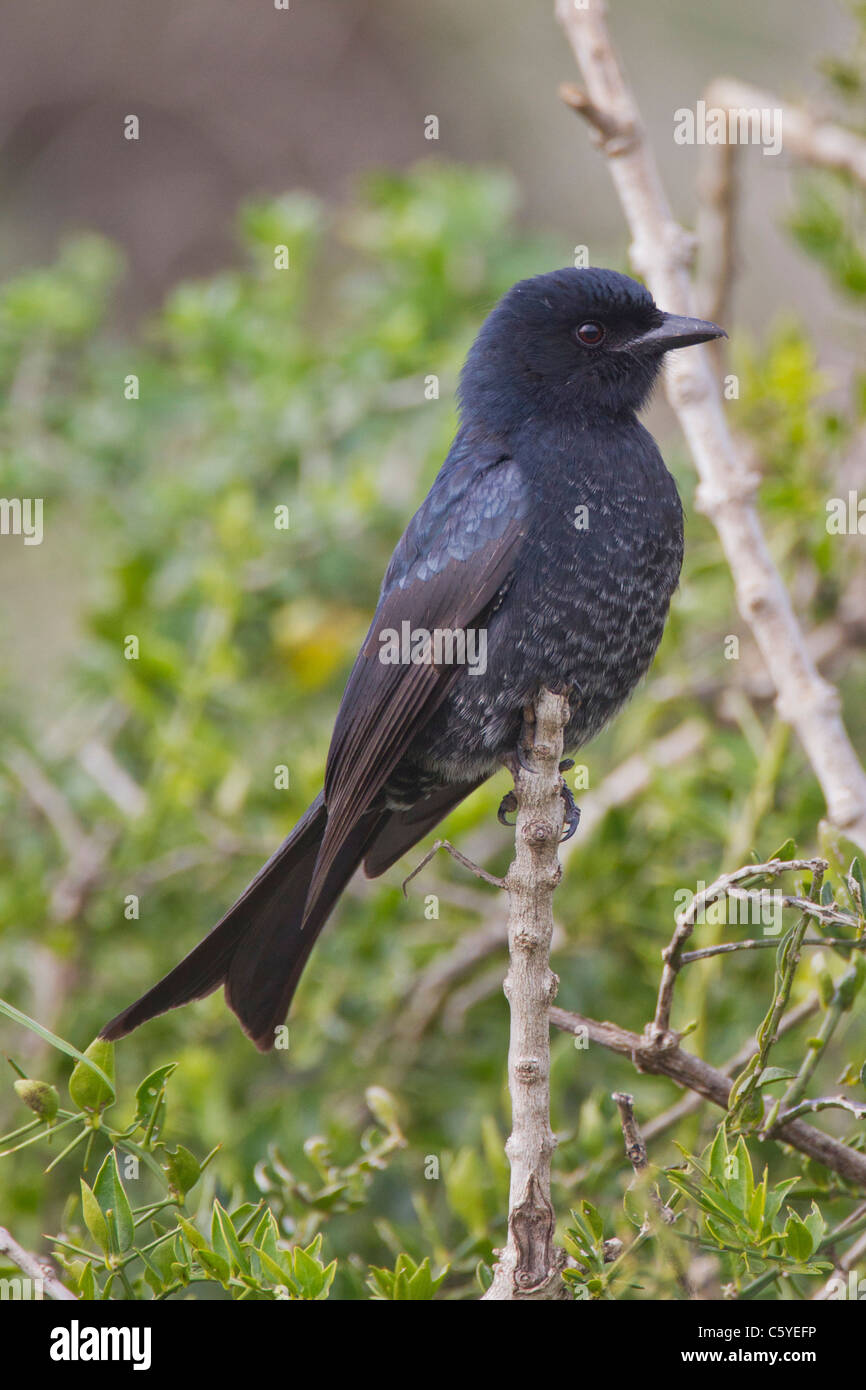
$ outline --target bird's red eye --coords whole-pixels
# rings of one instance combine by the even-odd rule
[[[599,323],[595,321],[587,321],[580,325],[577,330],[576,335],[579,341],[584,345],[594,347],[601,343],[605,335],[604,327]]]

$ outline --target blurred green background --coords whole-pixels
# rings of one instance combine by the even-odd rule
[[[516,278],[570,262],[574,244],[588,244],[594,262],[627,268],[622,221],[601,162],[554,92],[572,67],[547,5],[294,5],[288,16],[221,5],[44,7],[15,15],[1,164],[9,192],[0,221],[0,494],[45,498],[44,544],[0,540],[2,675],[0,689],[0,995],[82,1049],[104,1021],[174,963],[217,919],[319,789],[335,708],[394,543],[440,466],[455,426],[453,392],[461,360],[486,310]],[[290,1050],[262,1058],[242,1036],[219,995],[152,1023],[118,1047],[118,1081],[127,1098],[152,1067],[178,1060],[169,1093],[171,1137],[202,1153],[221,1143],[206,1190],[237,1202],[276,1182],[273,1151],[308,1183],[317,1171],[303,1144],[321,1134],[345,1166],[370,1139],[369,1085],[389,1088],[404,1136],[357,1204],[332,1214],[293,1189],[282,1213],[287,1234],[325,1224],[340,1297],[362,1297],[366,1264],[391,1264],[397,1249],[454,1265],[447,1294],[472,1297],[472,1270],[505,1232],[505,950],[491,941],[438,988],[433,971],[502,906],[452,864],[438,861],[402,896],[399,883],[415,860],[347,893],[307,969],[290,1021]],[[650,1016],[678,892],[795,837],[803,852],[816,850],[823,798],[798,746],[774,718],[760,661],[735,611],[730,577],[711,526],[694,510],[694,473],[663,406],[651,418],[687,507],[687,565],[654,673],[613,728],[584,753],[591,798],[612,768],[692,720],[694,754],[655,771],[640,796],[586,821],[557,895],[559,1004],[639,1030]],[[862,537],[827,535],[825,500],[861,480],[866,387],[852,348],[865,319],[862,196],[833,177],[807,178],[743,151],[747,189],[729,363],[741,386],[730,412],[765,474],[759,501],[773,549],[806,626],[826,632],[854,743],[865,749]],[[851,33],[847,15],[800,5],[614,5],[614,22],[683,218],[693,221],[696,152],[672,145],[670,115],[722,69],[785,92],[811,91],[862,126],[862,86],[815,74],[812,45]],[[610,1207],[627,1181],[611,1090],[633,1089],[645,1120],[676,1099],[671,1083],[634,1074],[623,1061],[554,1036],[552,1081],[559,1211],[581,1196]],[[771,951],[690,967],[679,988],[676,1023],[698,1020],[694,1049],[717,1064],[738,1050],[760,1022],[773,985]],[[26,1245],[72,1222],[79,1154],[50,1173],[32,1147],[0,1163],[0,1220]],[[498,872],[508,864],[510,836],[494,822],[504,774],[451,817],[447,835]],[[37,1037],[0,1017],[0,1046],[28,1073],[62,1085],[70,1066]],[[824,1084],[864,1057],[863,1009],[837,1035]],[[24,1123],[10,1074],[0,1093],[0,1130]],[[674,1136],[696,1148],[715,1121],[687,1119]],[[667,1292],[662,1266],[643,1271],[643,1297]],[[72,16],[94,36],[69,62]],[[126,112],[141,113],[141,143],[121,140]],[[440,144],[423,141],[423,118],[440,114]],[[274,270],[274,245],[289,246],[290,270]],[[724,659],[727,635],[741,636],[740,660]],[[803,1049],[797,1038],[779,1046],[780,1065]],[[439,918],[425,916],[426,893],[439,895]],[[139,659],[123,658],[128,635],[139,638]],[[289,789],[273,785],[279,764],[289,767]],[[788,1172],[771,1145],[756,1154]]]

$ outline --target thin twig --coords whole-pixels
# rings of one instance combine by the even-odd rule
[[[441,850],[447,851],[454,859],[475,876],[492,886],[502,889],[506,886],[505,880],[489,873],[469,858],[456,849],[448,840],[438,839],[417,865],[403,881],[402,886],[403,894],[407,896],[407,886]]]
[[[779,1024],[786,1008],[799,962],[803,939],[809,922],[809,915],[805,911],[780,944],[774,980],[774,996],[769,1010],[757,1032],[758,1049],[731,1087],[728,1122],[733,1128],[741,1123],[756,1090],[771,1049],[777,1040]],[[816,869],[810,891],[816,902],[820,897],[825,866]],[[778,1103],[770,1111],[774,1118],[778,1115]]]
[[[722,944],[682,954],[679,959],[680,966],[702,959],[706,959],[715,956],[745,950],[778,949],[778,939],[751,939],[740,942]],[[801,944],[805,946],[826,947],[830,948],[841,947],[859,950],[866,949],[866,940],[859,941],[843,938],[830,938],[804,937]]]
[[[683,961],[682,947],[691,935],[701,913],[713,903],[752,878],[774,878],[786,872],[809,872],[814,876],[827,870],[826,861],[819,859],[798,859],[783,861],[775,859],[758,864],[745,865],[718,878],[705,889],[694,895],[689,905],[676,915],[674,932],[671,941],[662,954],[664,963],[655,1016],[651,1029],[653,1035],[661,1044],[670,1030],[670,1017],[676,980]]]

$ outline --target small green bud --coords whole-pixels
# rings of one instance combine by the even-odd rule
[[[39,1118],[50,1125],[58,1113],[59,1097],[57,1090],[50,1084],[32,1079],[19,1079],[14,1082],[14,1089],[20,1100],[32,1110]]]
[[[399,1129],[396,1103],[394,1097],[384,1088],[380,1086],[370,1086],[365,1093],[365,1098],[367,1105],[378,1124],[391,1133]]]
[[[104,1083],[95,1071],[84,1062],[78,1062],[73,1069],[69,1083],[69,1094],[74,1104],[82,1111],[99,1112],[114,1101],[114,1044],[98,1038],[85,1049],[84,1055],[96,1064],[111,1083],[111,1089]]]

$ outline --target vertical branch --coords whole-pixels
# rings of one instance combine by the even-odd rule
[[[728,318],[735,266],[735,233],[737,190],[737,162],[738,146],[732,142],[716,146],[704,146],[697,187],[699,201],[697,227],[699,277],[696,292],[700,315],[717,323],[724,323]]]
[[[667,393],[682,427],[701,480],[695,505],[708,514],[716,528],[733,577],[739,610],[751,628],[776,689],[778,714],[796,731],[826,798],[828,819],[861,847],[866,847],[866,775],[841,718],[839,693],[820,676],[771,553],[752,499],[759,481],[728,427],[721,393],[705,349],[697,347],[675,355],[667,368]],[[590,124],[603,151],[632,235],[631,259],[661,306],[672,313],[692,313],[692,290],[689,269],[695,242],[674,220],[638,110],[608,33],[604,0],[557,0],[557,11],[586,83],[585,93],[567,86],[563,99]],[[860,166],[849,159],[843,166],[853,171]],[[790,125],[785,126],[785,140],[792,140]]]
[[[490,1300],[560,1299],[569,1297],[559,1273],[564,1258],[553,1246],[555,1217],[550,1197],[550,1159],[557,1142],[550,1126],[550,1053],[548,1009],[556,995],[558,980],[549,967],[549,955],[553,924],[552,898],[562,873],[557,854],[565,817],[559,768],[569,707],[567,698],[542,689],[532,710],[525,711],[524,737],[528,768],[515,762],[515,790],[518,806],[515,837],[515,857],[504,883],[509,894],[508,933],[510,964],[504,987],[510,1006],[511,1026],[508,1073],[512,1110],[512,1131],[505,1147],[511,1166],[507,1246],[500,1254],[492,1285],[483,1297]]]

